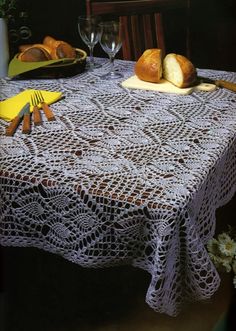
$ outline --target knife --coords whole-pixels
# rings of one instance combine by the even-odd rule
[[[30,119],[31,116],[30,111],[30,103],[28,107],[27,107],[25,112],[23,118],[22,133],[27,134],[29,134],[31,130]]]
[[[216,80],[205,77],[199,76],[197,78],[199,83],[209,83],[214,84],[219,87],[228,89],[229,90],[236,92],[236,83],[228,82],[230,81],[220,80]]]
[[[19,112],[16,117],[12,120],[10,124],[6,129],[6,135],[9,136],[13,136],[16,130],[24,115],[30,115],[30,103],[26,103],[23,107]],[[25,123],[25,130],[28,129],[28,120],[31,118],[27,117],[26,116]]]

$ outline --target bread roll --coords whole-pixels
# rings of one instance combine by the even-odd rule
[[[43,41],[43,44],[51,48],[51,55],[52,59],[69,58],[74,58],[76,57],[76,53],[75,48],[74,48],[68,43],[64,41],[58,40],[57,40],[50,36],[46,36]]]
[[[43,40],[43,44],[48,46],[48,47],[52,48],[54,44],[57,40],[50,36],[46,36]]]
[[[24,62],[30,62],[47,61],[52,59],[50,53],[51,52],[50,48],[44,45],[40,44],[34,44],[34,45],[27,47],[19,54],[18,59]]]
[[[172,53],[169,54],[165,56],[163,63],[163,78],[167,80],[176,86],[182,88],[188,87],[194,84],[194,81],[195,83],[197,77],[196,70],[193,64],[184,56]]]
[[[45,61],[54,59],[71,58],[75,58],[76,56],[76,50],[71,45],[66,42],[58,40],[55,39],[49,36],[46,36],[43,41],[43,44],[23,45],[19,46],[20,55],[19,53],[18,58],[20,61],[30,62]]]
[[[20,53],[21,52],[22,52],[28,48],[34,46],[34,44],[24,44],[22,46],[21,44],[18,48]]]
[[[140,79],[144,81],[156,83],[158,83],[162,77],[162,53],[161,49],[147,49],[138,60],[135,65],[134,71],[135,71],[136,76]]]

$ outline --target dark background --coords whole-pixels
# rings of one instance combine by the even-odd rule
[[[236,0],[191,0],[191,8],[189,20],[190,42],[190,60],[199,68],[208,68],[233,71],[236,71],[236,41],[235,37],[236,27]],[[50,35],[57,39],[65,40],[75,46],[87,50],[85,46],[78,35],[77,24],[77,17],[85,12],[85,0],[42,0],[38,1],[28,0],[18,0],[18,7],[14,14],[14,18],[10,23],[10,35],[11,57],[16,52],[19,44],[36,43],[41,43],[44,36]],[[187,22],[186,17],[179,11],[171,11],[166,13],[164,18],[167,52],[173,52],[185,55],[184,32],[184,28]],[[32,34],[28,37],[19,31],[22,26],[27,26]],[[100,56],[104,56],[98,44],[95,48],[95,55]]]

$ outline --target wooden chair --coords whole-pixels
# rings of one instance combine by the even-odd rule
[[[118,1],[106,0],[86,0],[86,7],[87,15],[98,15],[105,19],[109,19],[119,17],[120,21],[124,23],[125,27],[125,36],[122,48],[123,57],[122,58],[126,60],[137,60],[141,55],[145,49],[152,48],[161,48],[164,56],[166,52],[166,48],[163,24],[163,14],[165,11],[182,8],[188,11],[189,5],[189,0],[122,0]],[[189,56],[189,43],[186,42],[186,55]],[[186,36],[189,35],[187,31]]]

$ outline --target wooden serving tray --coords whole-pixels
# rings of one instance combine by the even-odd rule
[[[212,84],[204,83],[199,84],[195,86],[187,88],[179,88],[174,85],[171,83],[163,79],[158,83],[154,83],[146,82],[141,80],[135,75],[129,78],[120,84],[125,88],[138,89],[149,90],[168,93],[172,93],[186,95],[191,94],[194,90],[209,91],[213,91],[216,89],[216,85]]]

